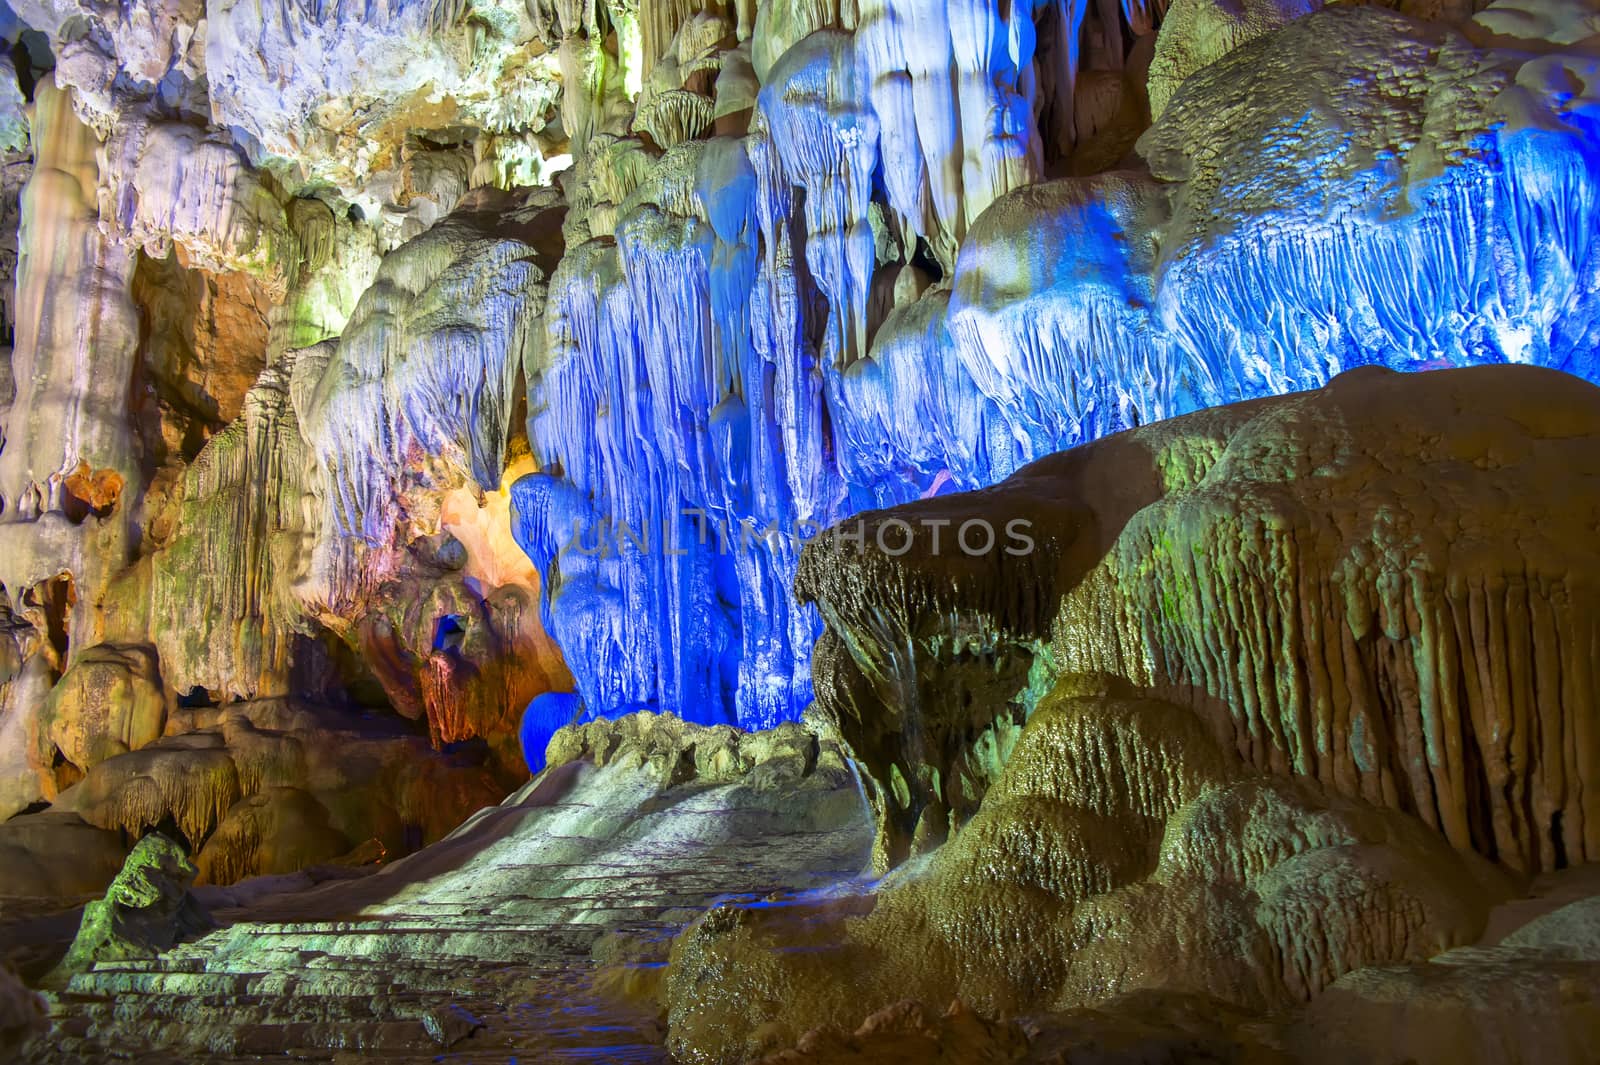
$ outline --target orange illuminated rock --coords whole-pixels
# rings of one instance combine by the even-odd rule
[[[124,483],[123,477],[113,469],[105,468],[92,471],[87,463],[80,461],[77,467],[63,478],[63,490],[84,509],[101,516],[107,513],[120,497]]]

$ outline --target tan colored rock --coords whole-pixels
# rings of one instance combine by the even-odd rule
[[[296,787],[271,786],[235,803],[195,857],[200,883],[229,884],[251,876],[293,872],[338,858],[350,849],[350,841],[330,825],[328,812],[313,796]]]
[[[599,767],[615,763],[649,767],[664,788],[692,780],[708,784],[748,783],[764,790],[777,790],[821,768],[830,773],[845,772],[845,764],[834,739],[819,736],[799,722],[788,722],[769,730],[746,732],[728,725],[707,726],[682,720],[675,715],[639,711],[614,719],[597,719],[561,728],[550,738],[546,753],[546,769],[586,759]]]
[[[507,790],[487,751],[442,755],[403,723],[285,698],[175,711],[170,735],[140,750],[94,765],[79,783],[63,792],[50,812],[17,818],[18,823],[64,811],[76,813],[92,825],[137,835],[155,827],[186,838],[208,883],[223,883],[254,874],[287,872],[334,859],[372,839],[394,857],[444,837],[472,812],[497,802]]]
[[[1070,679],[1041,701],[975,816],[949,842],[860,893],[747,908],[733,904],[713,910],[675,942],[666,984],[672,1050],[689,1063],[739,1062],[788,1044],[818,1024],[850,1032],[869,1014],[909,997],[931,1009],[956,998],[986,1017],[1023,1016],[1095,1005],[1141,990],[1212,996],[1241,1009],[1265,1010],[1303,1002],[1349,971],[1385,961],[1418,960],[1478,938],[1490,905],[1510,892],[1508,880],[1479,858],[1459,855],[1426,826],[1398,813],[1258,774],[1219,747],[1192,713],[1172,704],[1075,694],[1093,685]]]
[[[207,838],[242,794],[238,769],[219,734],[200,732],[170,738],[93,766],[82,780],[57,796],[54,807],[77,813],[93,825],[139,835],[154,827],[172,824],[193,848]]]
[[[1352,972],[1332,984],[1321,997],[1283,1022],[1280,1039],[1296,1061],[1319,1065],[1355,1060],[1422,1065],[1507,1065],[1516,1061],[1572,1065],[1591,1060],[1600,1032],[1600,895],[1595,895],[1600,867],[1588,866],[1541,878],[1531,899],[1508,903],[1491,915],[1491,932],[1479,944],[1450,950],[1420,964],[1375,966]],[[1523,922],[1507,934],[1502,926]]]
[[[35,762],[46,781],[46,792],[53,792],[56,765],[63,759],[82,771],[121,754],[144,747],[162,736],[168,706],[153,649],[142,645],[99,644],[80,653],[43,702],[36,721]]]
[[[91,825],[76,814],[55,810],[12,817],[0,823],[0,896],[19,897],[33,896],[64,900],[101,893],[119,871],[130,847],[119,832]]]
[[[1600,812],[1585,781],[1600,779],[1600,736],[1582,724],[1596,712],[1589,670],[1592,574],[1600,570],[1591,530],[1600,519],[1600,390],[1560,373],[1508,365],[1402,376],[1375,369],[1353,372],[1316,391],[1204,411],[1125,433],[1037,462],[1000,487],[866,515],[866,550],[823,536],[807,550],[797,583],[846,639],[825,638],[816,655],[818,698],[881,793],[897,771],[906,783],[906,802],[885,806],[884,861],[907,854],[922,811],[932,803],[969,812],[985,778],[961,771],[978,736],[1019,721],[1052,671],[1106,671],[1197,712],[1223,744],[1260,769],[1315,778],[1339,793],[1417,814],[1454,844],[1523,870],[1600,857]],[[974,555],[921,548],[894,558],[875,549],[875,524],[889,520],[1027,522],[1032,550]]]
[[[1018,1060],[1027,1045],[1026,1037],[1016,1026],[999,1024],[982,1019],[957,1001],[940,1016],[916,1001],[909,1000],[887,1007],[867,1018],[852,1034],[820,1028],[802,1036],[794,1048],[760,1058],[759,1065],[884,1065],[891,1063],[928,1063],[932,1065],[1001,1065]]]
[[[216,272],[186,263],[186,256],[176,253],[162,260],[141,256],[135,271],[133,293],[145,318],[144,369],[162,411],[162,443],[169,458],[188,462],[212,433],[240,415],[245,396],[267,364],[271,313],[276,302],[255,277],[241,271]]]
[[[1077,696],[1058,691],[1035,709],[999,780],[989,794],[1002,803],[1014,798],[1037,797],[1104,812],[1111,816],[1163,821],[1207,786],[1225,781],[1236,772],[1215,748],[1202,723],[1179,707],[1149,700],[1125,700],[1104,696]]]
[[[0,493],[4,494],[7,521],[27,520],[59,507],[60,479],[84,462],[92,469],[110,468],[130,480],[135,474],[132,436],[124,412],[137,338],[137,319],[129,295],[133,252],[99,230],[96,203],[99,176],[96,134],[73,115],[71,90],[60,90],[47,76],[37,88],[33,132],[36,164],[23,196],[20,264],[17,281],[17,335],[11,363],[16,392],[5,423],[7,447],[0,459]],[[84,349],[82,336],[97,337],[92,352]]]
[[[1600,811],[1574,787],[1600,769],[1600,741],[1580,723],[1595,710],[1583,686],[1562,679],[1585,667],[1587,573],[1598,561],[1585,531],[1600,506],[1592,435],[1600,431],[1600,392],[1563,375],[1484,368],[1411,378],[1375,372],[1346,375],[1314,398],[1289,400],[1245,424],[1200,481],[1171,492],[1130,519],[1101,571],[1128,604],[1091,615],[1081,605],[1098,594],[1095,574],[1064,607],[1054,640],[1058,660],[1068,664],[1097,640],[1160,689],[1182,693],[1257,766],[1313,776],[1339,791],[1416,812],[1458,847],[1478,850],[1516,869],[1541,869],[1600,856]],[[1140,649],[1129,643],[1131,612],[1141,617]],[[1206,624],[1220,613],[1230,624]]]
[[[4,658],[6,680],[0,687],[0,817],[8,817],[44,798],[44,791],[34,756],[34,746],[30,739],[38,733],[34,716],[56,678],[48,654],[41,649],[42,640],[37,630],[13,613],[0,641],[0,658]]]
[[[1162,21],[1148,75],[1150,114],[1158,119],[1174,93],[1190,75],[1242,45],[1325,6],[1323,0],[1246,0],[1242,3],[1213,0],[1175,0]]]
[[[115,572],[125,564],[134,533],[138,460],[128,401],[136,363],[138,320],[129,292],[134,260],[131,251],[99,229],[96,207],[98,139],[74,114],[74,96],[47,76],[37,84],[30,131],[36,163],[22,195],[14,303],[15,344],[8,354],[10,388],[0,389],[0,505],[0,579],[24,636],[16,645],[25,662],[0,695],[0,743],[9,752],[29,750],[44,692],[68,666],[71,653],[100,641],[96,609]],[[20,758],[0,756],[0,794],[8,811],[28,801],[23,777],[36,771]]]
[[[723,68],[724,56],[734,43],[734,26],[723,16],[699,11],[677,27],[675,35],[646,78],[637,101],[632,130],[647,133],[656,146],[667,149],[710,133],[718,111],[725,107],[738,109],[733,100],[718,101],[717,80]],[[755,105],[753,97],[745,103],[745,110]]]
[[[301,627],[299,606],[290,589],[301,576],[318,517],[307,499],[310,458],[300,436],[288,388],[292,357],[264,371],[243,399],[241,416],[213,437],[185,469],[160,550],[147,562],[148,572],[128,575],[129,593],[141,600],[126,624],[147,626],[159,649],[168,683],[181,693],[199,687],[223,697],[248,698],[287,694]]]

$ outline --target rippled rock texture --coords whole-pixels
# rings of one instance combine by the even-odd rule
[[[820,696],[874,780],[884,864],[902,860],[919,832],[936,841],[971,814],[1049,672],[1102,670],[1195,711],[1227,749],[1260,770],[1310,777],[1341,793],[1418,816],[1463,850],[1474,849],[1515,869],[1537,870],[1597,859],[1599,816],[1586,783],[1597,769],[1590,593],[1594,586],[1600,391],[1548,370],[1486,367],[1419,375],[1357,370],[1314,392],[1209,410],[1109,438],[1038,462],[996,488],[867,514],[861,540],[826,535],[807,552],[798,585],[830,621],[818,670]],[[969,554],[958,537],[965,522],[996,529],[1018,521],[1030,541]]]
[[[673,1051],[689,1062],[740,1062],[795,1044],[773,1061],[872,1060],[936,1038],[973,1039],[992,1060],[1023,1060],[1074,1010],[1105,1008],[1124,1025],[1129,995],[1203,996],[1281,1027],[1265,1044],[1285,1060],[1316,1061],[1359,1044],[1364,1060],[1523,1060],[1510,1046],[1537,1045],[1554,1060],[1579,1061],[1596,1016],[1587,901],[1508,936],[1490,910],[1522,890],[1517,874],[1593,863],[1594,686],[1588,682],[1593,604],[1600,391],[1544,369],[1481,367],[1410,376],[1367,367],[1311,392],[1209,410],[1125,433],[1034,463],[1000,486],[867,514],[812,543],[801,563],[799,592],[816,600],[830,628],[818,652],[819,704],[860,766],[878,825],[874,861],[890,875],[853,893],[776,908],[714,908],[675,943],[666,988]],[[1243,1020],[1211,1031],[1221,1054],[1245,1054],[1261,1034]],[[1004,549],[970,550],[972,537],[1001,526],[1026,532]],[[1050,1017],[1028,1029],[972,1027],[960,1007],[986,1020]],[[1499,978],[1522,987],[1515,1005],[1493,1006],[1484,993]],[[1180,1027],[1172,1005],[1157,1009],[1159,1031]]]
[[[921,865],[905,868],[869,894],[794,906],[774,913],[731,906],[711,911],[676,943],[667,988],[674,1049],[689,1060],[740,1062],[819,1023],[847,1025],[908,997],[934,1006],[957,999],[988,1017],[1025,1015],[1102,1003],[1140,988],[1207,994],[1246,1009],[1269,1010],[1308,1000],[1346,972],[1376,963],[1420,960],[1478,938],[1489,906],[1509,892],[1509,880],[1477,856],[1462,857],[1416,819],[1251,771],[1217,745],[1194,714],[1174,705],[1120,695],[1078,695],[1085,678],[1069,676],[1031,714],[1000,774],[971,821]]]

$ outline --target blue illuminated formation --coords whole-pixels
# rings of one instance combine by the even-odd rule
[[[525,762],[532,773],[538,773],[544,766],[546,749],[551,738],[557,730],[567,725],[577,723],[582,713],[581,699],[575,694],[563,692],[546,692],[534,698],[524,712],[519,729],[519,741]]]
[[[571,248],[550,286],[542,361],[529,367],[530,436],[546,471],[514,486],[518,541],[545,574],[545,625],[563,649],[589,714],[649,704],[697,721],[763,727],[797,716],[810,702],[809,653],[820,619],[794,602],[790,585],[803,536],[857,511],[994,483],[1041,455],[1194,408],[1318,386],[1340,371],[1371,363],[1409,371],[1503,361],[1548,365],[1600,380],[1600,171],[1593,105],[1554,93],[1519,100],[1489,60],[1435,69],[1431,39],[1393,45],[1372,72],[1416,62],[1416,72],[1379,92],[1349,65],[1310,62],[1329,26],[1390,44],[1411,23],[1365,9],[1312,18],[1195,74],[1139,144],[1151,170],[1027,184],[1000,197],[967,228],[954,259],[941,265],[892,181],[888,126],[833,99],[811,108],[794,84],[843,86],[832,39],[791,52],[768,79],[750,136],[688,143],[633,168],[616,201],[590,212],[590,239]],[[1275,65],[1252,51],[1272,46]]]

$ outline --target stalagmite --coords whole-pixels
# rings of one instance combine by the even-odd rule
[[[1311,789],[1255,775],[1218,747],[1195,718],[1177,705],[1074,693],[1086,678],[1070,677],[1035,710],[986,802],[966,828],[914,873],[877,883],[870,896],[814,897],[772,909],[726,906],[710,911],[675,943],[666,987],[674,1053],[687,1062],[744,1062],[798,1037],[807,1025],[843,1025],[904,1000],[928,1004],[956,1000],[990,1016],[1024,1016],[1104,1002],[1138,988],[1206,994],[1246,1009],[1304,1001],[1344,973],[1377,962],[1415,960],[1473,940],[1510,882],[1480,858],[1455,855],[1444,841],[1398,812],[1318,796]],[[1230,832],[1191,849],[1190,831],[1206,819],[1227,819]],[[1265,856],[1251,844],[1270,832],[1280,848]]]

